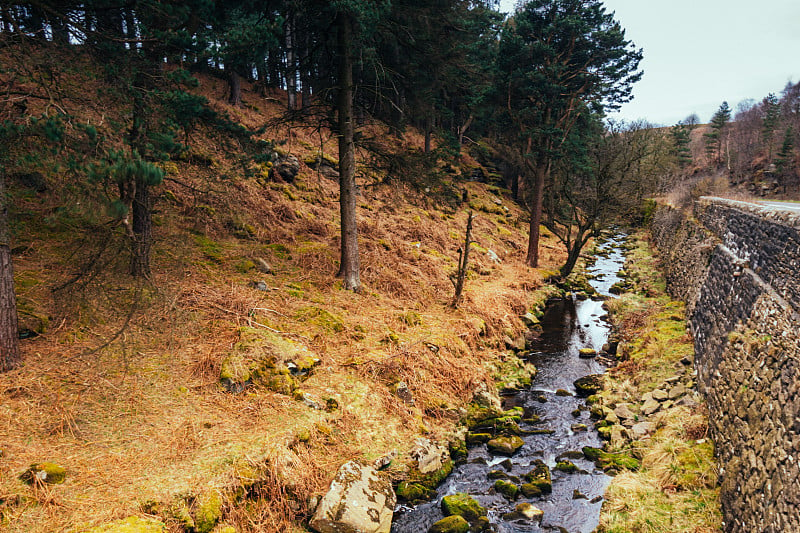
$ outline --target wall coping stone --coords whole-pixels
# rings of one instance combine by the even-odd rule
[[[800,229],[800,214],[791,212],[776,206],[765,205],[742,201],[710,196],[702,196],[697,201],[700,205],[719,204],[751,213],[774,222]]]

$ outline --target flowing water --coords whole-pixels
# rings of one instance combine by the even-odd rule
[[[538,340],[533,343],[527,356],[538,371],[531,388],[504,399],[504,409],[519,406],[525,409],[525,419],[537,414],[542,420],[537,425],[519,424],[523,430],[552,430],[551,434],[523,435],[525,443],[511,458],[492,455],[484,443],[470,448],[467,462],[457,467],[438,489],[438,497],[431,502],[412,507],[398,506],[392,528],[393,533],[424,533],[435,522],[443,518],[440,503],[443,496],[460,492],[468,493],[488,509],[493,531],[500,533],[547,532],[589,533],[597,527],[603,495],[610,479],[590,461],[575,453],[585,446],[600,447],[601,442],[593,426],[583,399],[555,393],[560,389],[575,393],[573,382],[582,376],[604,372],[602,362],[596,358],[580,358],[580,348],[591,348],[599,352],[608,339],[610,327],[602,318],[605,313],[600,299],[577,300],[570,297],[549,302],[541,322],[543,331]],[[537,459],[543,461],[551,468],[553,493],[533,498],[518,497],[514,502],[493,491],[494,481],[486,476],[490,470],[502,470],[509,476],[522,479]],[[616,275],[625,260],[619,247],[624,235],[618,235],[601,246],[595,264],[588,270],[595,278],[590,282],[600,295],[608,297],[610,287],[620,279]],[[529,502],[545,512],[541,523],[523,519],[504,519],[502,515],[513,512],[519,502]],[[573,474],[554,470],[558,457],[566,453],[579,470]],[[589,428],[581,431],[580,423]]]

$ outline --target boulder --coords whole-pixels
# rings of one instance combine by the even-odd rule
[[[428,439],[417,439],[415,447],[411,452],[411,457],[417,461],[417,470],[422,474],[428,474],[440,470],[450,458],[448,448],[437,443],[432,442]]]
[[[31,464],[28,469],[19,476],[19,479],[28,484],[32,485],[36,483],[57,484],[63,483],[66,477],[66,470],[62,467],[56,464],[48,462]]]
[[[632,420],[636,418],[636,416],[631,410],[628,404],[623,403],[618,405],[614,410],[614,414],[621,420]]]
[[[293,182],[300,169],[300,162],[294,155],[285,155],[278,158],[273,167],[275,174],[281,179],[288,182]]]
[[[661,389],[657,389],[653,391],[652,391],[651,395],[653,399],[660,402],[664,401],[668,399],[668,394],[665,390]]]
[[[467,533],[470,529],[470,525],[463,517],[456,515],[451,515],[436,522],[428,528],[428,533]]]
[[[470,495],[463,493],[456,493],[456,494],[445,496],[442,500],[441,505],[442,511],[446,516],[457,515],[462,517],[469,522],[473,522],[482,516],[487,516],[487,509],[483,507]]]
[[[352,532],[369,533],[390,533],[396,497],[390,482],[379,476],[374,468],[351,461],[341,466],[330,486],[309,523],[310,528],[319,533],[348,533]]]
[[[597,393],[603,389],[603,374],[591,374],[578,379],[573,382],[576,389],[576,394],[580,397],[587,397]]]
[[[524,519],[532,521],[541,521],[544,515],[544,511],[527,502],[522,502],[524,503],[517,504],[513,512],[504,514],[503,517],[506,520],[513,520]]]
[[[642,413],[647,416],[648,416],[658,411],[661,405],[657,400],[650,398],[643,404],[642,409]]]
[[[653,429],[653,425],[649,422],[643,421],[645,422],[640,422],[632,426],[631,431],[634,437],[635,438],[640,439],[645,437],[652,433]]]
[[[494,387],[490,387],[484,382],[480,382],[474,391],[472,401],[476,404],[482,407],[486,407],[498,411],[502,411],[501,401],[499,395]]]
[[[505,455],[512,455],[520,448],[524,445],[524,441],[520,437],[513,435],[515,436],[503,436],[492,439],[487,442],[487,445],[490,452]]]
[[[581,348],[579,351],[579,357],[582,358],[592,358],[597,356],[597,352],[595,349],[589,348]]]

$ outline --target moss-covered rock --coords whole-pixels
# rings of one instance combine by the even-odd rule
[[[436,522],[428,528],[428,533],[468,533],[470,529],[470,524],[462,517],[457,515],[453,515],[444,518]]]
[[[442,500],[441,504],[442,512],[447,516],[454,515],[458,515],[470,522],[473,522],[482,516],[486,516],[488,510],[483,507],[470,495],[463,493],[456,493],[456,494],[445,496]]]
[[[196,533],[210,533],[222,517],[223,498],[219,491],[212,489],[201,494],[196,501],[196,508],[194,513],[195,529]]]
[[[529,483],[534,485],[540,489],[543,494],[547,494],[552,492],[552,485],[550,469],[545,463],[540,460],[536,460],[534,464],[534,469],[529,472],[525,475],[525,478]]]
[[[19,476],[20,480],[27,484],[34,484],[35,482],[51,484],[59,484],[64,482],[66,477],[66,469],[54,463],[47,462],[33,464]]]
[[[576,465],[570,461],[566,460],[563,460],[556,463],[555,469],[562,472],[569,473],[573,473],[578,470]]]
[[[505,455],[512,455],[520,448],[524,445],[524,441],[519,437],[515,435],[510,436],[503,436],[492,439],[487,442],[487,446],[490,452]]]
[[[538,497],[542,495],[542,491],[538,484],[532,483],[526,483],[521,485],[520,490],[523,495],[528,498]]]
[[[614,453],[609,453],[599,448],[589,447],[585,447],[581,449],[586,458],[595,462],[596,466],[606,471],[626,469],[627,470],[638,470],[642,463],[627,453],[620,452]]]
[[[127,518],[101,525],[85,531],[82,533],[165,533],[167,530],[165,524],[152,518],[129,517]]]
[[[603,389],[603,374],[591,374],[578,379],[573,382],[576,389],[576,394],[581,397],[588,397],[595,394]]]
[[[397,496],[400,500],[412,503],[430,500],[435,495],[435,491],[419,483],[403,481],[397,487],[395,491]]]
[[[519,487],[513,483],[507,480],[499,479],[495,481],[493,486],[495,491],[500,494],[501,494],[507,498],[512,500],[516,498],[519,492]]]

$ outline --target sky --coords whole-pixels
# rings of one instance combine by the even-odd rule
[[[645,52],[640,66],[645,75],[633,88],[634,100],[609,117],[629,121],[642,118],[658,125],[672,125],[696,112],[702,122],[708,122],[723,101],[727,101],[734,112],[740,103],[749,99],[759,101],[770,93],[779,95],[788,82],[800,82],[800,0],[605,0],[606,11],[615,12],[615,17],[626,31],[626,37]],[[513,11],[515,0],[501,0],[501,12]]]

